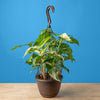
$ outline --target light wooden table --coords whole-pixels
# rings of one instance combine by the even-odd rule
[[[0,100],[100,100],[100,86],[99,82],[98,84],[84,83],[86,84],[82,83],[62,83],[60,91],[57,97],[53,98],[44,98],[40,96],[37,86],[37,84],[33,83],[0,83]]]

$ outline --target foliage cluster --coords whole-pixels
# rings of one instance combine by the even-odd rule
[[[31,42],[27,44],[22,45],[18,45],[11,49],[12,50],[16,49],[16,48],[28,45],[29,47],[26,51],[24,55],[24,58],[27,54],[31,54],[29,58],[26,62],[28,64],[32,66],[31,71],[35,70],[36,68],[39,73],[40,71],[40,74],[41,78],[45,80],[47,79],[46,74],[47,73],[53,78],[56,80],[60,81],[59,76],[60,74],[61,76],[62,70],[63,69],[65,69],[69,74],[69,69],[65,66],[63,65],[64,61],[71,60],[72,62],[76,59],[73,58],[71,46],[70,48],[69,44],[75,44],[79,45],[79,44],[78,40],[77,40],[70,35],[65,34],[67,33],[60,34],[62,35],[52,32],[52,30],[48,29],[46,29],[39,32],[42,33],[39,36],[36,40],[35,42]]]

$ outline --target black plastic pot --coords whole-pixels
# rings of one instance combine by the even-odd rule
[[[61,85],[61,82],[54,80],[43,80],[36,78],[37,83],[39,91],[42,96],[47,98],[51,98],[57,96],[58,93]],[[62,80],[62,75],[61,78]]]

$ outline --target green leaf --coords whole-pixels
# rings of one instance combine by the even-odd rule
[[[48,47],[48,45],[46,45],[46,47],[44,47],[44,49],[42,49],[40,54],[42,57]]]
[[[43,33],[40,35],[39,36],[34,44],[34,46],[37,45],[39,46],[42,40],[43,40],[49,36],[52,36],[52,34],[48,34],[48,32],[44,33],[46,32]]]
[[[41,34],[49,32],[53,33],[52,32],[52,30],[48,29],[44,29],[46,30],[41,30],[40,32]]]
[[[33,60],[33,64],[36,66],[38,66],[42,64],[43,63],[42,58],[42,56],[36,56]]]
[[[48,64],[46,64],[47,72],[50,73],[52,66]]]
[[[56,66],[53,66],[53,67],[48,64],[46,64],[47,71],[52,78],[58,81],[61,81],[58,76],[58,70]]]
[[[58,81],[61,81],[58,76],[58,71],[56,67],[53,67],[49,73],[50,76],[54,79]]]
[[[15,47],[11,49],[11,51],[19,47],[23,47],[20,45],[16,45]]]
[[[60,82],[62,81],[60,80],[57,73],[53,72],[48,74],[54,79]]]
[[[67,71],[69,75],[69,69],[62,64],[62,66],[61,67]]]
[[[55,59],[53,58],[46,58],[48,59],[44,60],[44,63],[48,62],[51,63],[53,63],[51,62]]]
[[[72,54],[69,54],[68,56],[69,58],[72,62],[76,60],[74,59]]]
[[[61,43],[60,48],[68,48],[70,46],[66,43]]]
[[[64,60],[65,62],[65,60],[69,60],[70,58],[67,56],[63,56]]]
[[[24,63],[31,65],[32,65],[32,61],[30,60],[28,60]]]
[[[31,65],[32,65],[32,56],[31,54],[29,59],[28,61],[27,59],[25,63]]]
[[[31,42],[25,45],[27,45],[31,47],[34,42],[33,40],[32,42]]]
[[[20,45],[16,45],[15,47],[11,49],[11,51],[19,47],[26,46],[27,46],[27,45],[31,47],[32,45],[32,43],[35,43],[33,41],[27,44]]]
[[[58,54],[55,55],[60,58],[64,61],[64,59],[62,55]]]
[[[62,54],[68,54],[66,55],[72,54],[72,49],[68,47],[69,48],[64,47],[66,48],[59,48],[59,52]]]
[[[32,63],[33,63],[35,66],[36,62],[37,57],[34,58]]]
[[[49,36],[47,37],[41,41],[39,45],[41,46],[39,46],[40,48],[44,46],[51,37],[52,36]]]
[[[53,33],[53,35],[58,36],[59,36],[61,35],[57,33]]]
[[[33,65],[32,68],[36,67],[36,65]]]
[[[72,37],[69,38],[73,41],[69,42],[73,44],[74,43],[78,45],[79,45],[79,44],[78,40]]]
[[[48,42],[49,40],[48,45],[48,51],[53,52],[51,51],[56,51],[58,46],[58,42],[59,44],[58,39],[49,39]]]
[[[33,53],[32,56],[32,58],[34,58],[38,56],[37,54]]]

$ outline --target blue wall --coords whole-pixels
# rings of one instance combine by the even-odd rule
[[[55,7],[55,12],[54,14],[50,11],[52,19],[52,28],[54,32],[61,33],[65,32],[72,35],[79,40],[80,44],[80,48],[76,45],[72,46],[73,50],[73,54],[76,58],[76,62],[72,63],[69,60],[66,64],[67,64],[70,70],[70,74],[69,76],[65,70],[63,73],[64,76],[63,81],[65,83],[100,83],[100,0],[0,0],[0,83],[20,83],[36,82],[34,78],[36,72],[31,72],[33,73],[29,73],[31,66],[25,64],[25,60],[29,57],[24,58],[22,57],[27,47],[25,47],[19,48],[14,51],[10,51],[10,49],[16,45],[26,43],[34,40],[39,36],[40,32],[40,30],[45,29],[47,26],[47,18],[45,12],[47,6],[50,5],[54,5]]]

